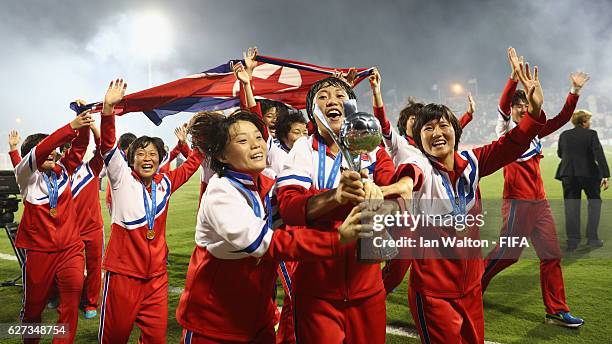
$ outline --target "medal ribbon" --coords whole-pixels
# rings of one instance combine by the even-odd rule
[[[446,176],[446,175],[441,173],[442,179],[443,184],[446,190],[448,196],[453,208],[452,214],[456,215],[461,214],[465,214],[466,210],[466,201],[464,191],[464,180],[460,175],[458,183],[458,191],[456,196],[451,187],[450,182]]]
[[[237,188],[244,194],[248,196],[251,202],[253,211],[256,216],[263,219],[266,214],[261,214],[261,210],[254,191],[247,188],[238,180],[230,176],[226,175],[225,177]],[[272,229],[272,210],[270,198],[269,193],[264,200],[264,206],[266,207],[267,217],[267,229]]]
[[[144,205],[148,227],[149,230],[153,230],[154,226],[156,211],[156,184],[154,180],[151,183],[151,207],[149,201],[149,196],[146,189],[146,185],[142,184]]]
[[[342,154],[338,153],[335,159],[330,172],[329,178],[325,184],[325,170],[326,150],[326,146],[324,142],[317,137],[318,149],[318,155],[319,159],[318,163],[318,184],[319,188],[332,189],[340,168],[342,159]]]
[[[55,209],[57,207],[58,197],[58,185],[57,176],[55,172],[51,171],[50,175],[51,175],[50,179],[48,175],[43,173],[43,178],[47,187],[49,199],[49,204],[51,209]]]

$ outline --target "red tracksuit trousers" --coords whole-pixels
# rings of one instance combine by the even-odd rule
[[[293,301],[296,328],[295,330],[297,342],[301,344],[314,343],[324,343],[337,344],[342,343],[361,344],[380,344],[385,343],[386,329],[386,316],[385,293],[383,289],[377,294],[360,299],[344,301],[340,300],[327,300],[308,295],[296,295]]]
[[[276,335],[276,344],[292,344],[296,343],[294,324],[293,308],[292,304],[293,292],[293,274],[297,266],[298,262],[282,262],[279,266],[278,270],[285,293],[279,324]]]
[[[134,323],[140,328],[141,333],[138,343],[166,343],[166,335],[168,316],[168,273],[149,279],[142,279],[114,273],[107,271],[105,274],[98,337],[99,343],[119,344],[128,342]]]
[[[30,250],[26,250],[26,261],[22,270],[24,285],[24,294],[23,307],[21,313],[21,322],[26,323],[41,323],[41,316],[54,285],[56,285],[60,300],[57,310],[59,314],[57,324],[65,324],[67,328],[67,335],[53,338],[53,343],[73,343],[77,328],[80,296],[82,291],[84,262],[83,253],[83,244],[80,242],[60,252],[43,252]],[[38,343],[40,339],[26,339],[23,343]]]
[[[183,335],[181,340],[181,344],[250,344],[275,344],[275,335],[274,326],[272,325],[261,330],[254,339],[248,342],[235,341],[231,340],[222,340],[215,338],[208,337],[204,334],[196,333],[189,330],[183,329]]]
[[[484,343],[484,319],[481,288],[476,287],[460,298],[438,298],[424,295],[409,287],[408,296],[411,313],[423,344],[435,344],[439,343],[450,344],[463,344]]]
[[[96,310],[99,304],[99,298],[101,286],[101,276],[102,258],[104,242],[104,236],[103,227],[80,236],[85,246],[85,266],[87,273],[83,286],[82,301],[85,310]]]
[[[502,208],[503,223],[500,236],[509,237],[530,238],[540,261],[540,279],[542,296],[547,313],[552,314],[562,311],[569,311],[566,301],[563,277],[561,267],[561,253],[557,237],[555,225],[548,200],[534,201],[504,200]],[[501,247],[499,241],[497,245],[484,261],[485,271],[482,278],[482,289],[485,290],[493,277],[504,269],[517,262],[524,247]]]

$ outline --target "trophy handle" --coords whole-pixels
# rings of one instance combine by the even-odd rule
[[[322,124],[324,129],[336,144],[338,146],[343,157],[347,162],[352,170],[355,170],[354,159],[348,149],[341,141],[331,128],[329,124],[319,108],[315,103],[314,114],[317,118],[318,117]],[[356,170],[359,171],[359,169]]]
[[[360,238],[357,243],[357,258],[360,263],[369,264],[380,263],[381,261],[391,259],[399,253],[396,247],[384,247],[380,248],[374,247],[372,238]],[[357,153],[355,157],[350,153],[349,149],[338,137],[333,131],[330,126],[319,107],[315,104],[313,111],[315,116],[318,117],[323,126],[324,129],[338,146],[343,157],[352,170],[360,173],[361,167],[361,155]],[[356,113],[356,104],[353,99],[353,104],[345,102],[345,117],[350,113]],[[392,239],[389,233],[383,229],[382,235],[384,240]],[[375,257],[375,259],[363,259],[364,255],[368,257]]]

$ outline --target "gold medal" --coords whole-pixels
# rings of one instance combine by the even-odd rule
[[[147,239],[151,240],[154,239],[155,235],[155,233],[153,229],[148,229],[147,232],[147,236],[146,234]]]
[[[49,211],[50,216],[53,218],[55,218],[57,215],[57,209],[55,208],[51,208]]]

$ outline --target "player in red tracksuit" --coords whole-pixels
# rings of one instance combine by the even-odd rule
[[[398,166],[398,152],[401,150],[410,149],[415,146],[412,129],[417,113],[425,104],[416,102],[410,99],[408,105],[400,111],[400,116],[398,120],[398,131],[393,130],[387,116],[377,116],[381,126],[384,141],[387,151],[393,160],[395,165]],[[463,128],[472,121],[475,108],[475,103],[471,95],[468,95],[468,108],[464,114],[459,118],[459,122],[462,128]]]
[[[307,136],[306,121],[302,114],[296,111],[278,116],[275,126],[276,132],[276,136],[268,150],[268,165],[276,174],[280,173],[291,148],[297,139]],[[298,262],[284,262],[279,267],[280,271],[279,275],[281,279],[285,293],[279,324],[277,331],[277,344],[286,344],[295,343],[293,313],[293,309],[291,305],[292,283],[292,276],[297,266]]]
[[[379,264],[361,264],[356,257],[356,243],[342,247],[341,259],[318,262],[300,262],[294,274],[294,285],[295,329],[297,341],[301,343],[337,343],[341,342],[358,343],[384,343],[386,331],[385,296]],[[376,185],[389,185],[397,179],[392,162],[385,150],[380,148],[362,157],[362,167],[368,170],[368,180],[363,182],[359,173],[352,171],[340,171],[341,166],[348,166],[339,152],[339,148],[322,127],[323,122],[316,122],[315,134],[307,138],[301,138],[296,141],[277,180],[279,187],[278,193],[280,214],[287,225],[310,226],[325,231],[334,231],[348,212],[350,204],[368,199],[381,199],[384,194]],[[355,95],[347,83],[335,77],[330,77],[315,83],[308,94],[307,103],[308,116],[313,123],[321,120],[313,114],[319,110],[332,129],[338,134],[344,118],[344,101],[355,100]],[[374,97],[381,88],[371,80]],[[373,109],[377,114],[384,111],[383,106]],[[388,188],[388,195],[394,189]]]
[[[542,156],[540,139],[552,133],[564,125],[570,120],[578,101],[579,91],[589,78],[585,73],[575,73],[571,75],[572,87],[561,112],[556,116],[548,120],[529,147],[519,159],[504,167],[504,187],[502,212],[503,220],[500,237],[530,238],[540,260],[540,273],[541,291],[546,311],[545,318],[547,322],[567,327],[577,327],[583,324],[583,320],[572,316],[566,301],[561,265],[561,251],[559,247],[554,220],[545,193],[539,165]],[[523,91],[516,91],[518,80],[516,69],[517,62],[511,59],[512,75],[508,81],[500,99],[498,124],[496,130],[498,135],[503,135],[522,120],[518,114],[528,103]],[[485,269],[482,279],[483,293],[495,275],[516,262],[521,254],[523,247],[502,247],[498,243],[485,259]]]
[[[243,54],[245,63],[244,69],[241,64],[233,66],[235,74],[240,83],[240,97],[242,109],[248,109],[260,118],[265,124],[263,136],[266,141],[267,152],[267,168],[264,172],[267,176],[276,178],[283,166],[289,151],[295,141],[300,135],[295,136],[289,147],[280,141],[278,136],[272,137],[272,130],[276,131],[276,127],[280,118],[287,118],[289,114],[285,107],[280,105],[270,106],[277,102],[256,102],[251,81],[253,73],[258,64],[255,58],[257,54],[257,48],[249,48],[247,52]],[[292,298],[293,273],[297,267],[298,261],[280,261],[277,270],[285,295],[281,312],[276,311],[276,320],[278,324],[276,340],[278,344],[286,344],[295,343]],[[282,221],[276,211],[273,221],[273,226],[282,225]],[[301,114],[297,114],[301,119],[305,128],[305,120]],[[276,291],[272,297],[276,306]],[[262,109],[266,104],[267,112]],[[277,210],[277,203],[272,206]],[[273,202],[277,201],[275,196]]]
[[[381,126],[384,142],[387,150],[394,162],[395,166],[400,165],[400,156],[399,151],[402,151],[401,156],[405,157],[408,152],[413,152],[413,154],[420,154],[413,137],[413,125],[419,110],[425,105],[416,102],[411,99],[406,107],[401,110],[398,122],[398,129],[399,133],[392,129],[391,125],[388,119],[384,114],[377,116]],[[387,294],[393,291],[402,281],[410,265],[409,261],[401,259],[393,259],[387,262],[382,270],[383,278],[383,283]],[[462,129],[471,122],[475,108],[475,103],[471,95],[468,95],[468,106],[467,111],[458,119]],[[378,100],[374,101],[382,104],[382,99]],[[376,72],[377,78],[381,76]]]
[[[414,136],[417,146],[423,151],[424,155],[409,155],[401,160],[400,170],[405,174],[413,176],[414,188],[411,213],[451,219],[450,225],[430,224],[418,228],[411,234],[427,239],[431,238],[441,241],[447,238],[479,240],[478,220],[467,223],[468,214],[477,219],[481,212],[479,179],[493,173],[520,156],[543,125],[545,118],[540,109],[544,98],[537,78],[532,80],[522,72],[526,84],[530,86],[530,102],[529,115],[525,116],[519,125],[498,140],[484,146],[458,152],[458,145],[462,131],[458,121],[450,109],[443,105],[429,103],[419,112],[414,125]],[[480,247],[475,246],[464,248],[457,245],[449,248],[423,247],[408,250],[411,254],[411,270],[409,282],[409,302],[412,315],[419,332],[422,343],[484,343],[484,318],[480,280],[483,269]]]
[[[9,145],[10,149],[9,154],[13,168],[16,168],[21,160],[21,156],[17,148],[18,143],[19,145],[20,137],[17,131],[13,130],[9,134]],[[57,288],[54,283],[51,288],[52,291],[49,293],[49,297],[48,308],[53,309],[57,308],[59,303],[59,297],[57,292]],[[56,159],[61,159],[71,146],[70,141],[60,147],[60,154]]]
[[[84,162],[76,168],[73,174],[70,178],[75,207],[80,219],[79,224],[81,237],[85,246],[85,265],[87,273],[84,283],[81,304],[84,309],[84,317],[88,319],[96,316],[101,284],[101,264],[104,241],[103,222],[100,209],[99,198],[99,176],[104,163],[97,149],[89,162]],[[9,144],[11,149],[9,153],[14,168],[22,160],[15,147],[19,142],[19,135],[15,130],[9,134]],[[90,130],[94,131],[96,146],[99,147],[99,131],[92,125]],[[84,132],[85,137],[89,138],[88,132]],[[56,297],[55,292],[51,294]]]
[[[104,163],[99,149],[100,141],[100,133],[96,127],[92,125],[91,130],[94,134],[95,149],[93,157],[88,161],[81,164],[77,167],[71,178],[71,188],[75,204],[75,209],[79,217],[80,234],[85,247],[85,265],[87,273],[83,286],[82,303],[85,319],[96,317],[101,285],[102,256],[104,243],[104,225],[102,217],[99,197],[100,181],[100,176]],[[90,135],[86,135],[88,140]]]
[[[198,149],[179,168],[167,173],[158,173],[159,161],[165,155],[162,139],[143,136],[134,141],[129,148],[127,161],[116,146],[113,106],[123,98],[126,86],[121,79],[112,82],[105,96],[101,128],[101,152],[105,163],[113,197],[113,205],[111,233],[103,261],[103,267],[106,271],[103,292],[98,339],[100,343],[127,343],[134,323],[138,325],[141,331],[139,342],[152,343],[165,343],[168,317],[168,277],[166,269],[168,250],[165,238],[166,222],[170,195],[186,182],[197,169],[203,158]]]
[[[275,307],[272,298],[276,277],[276,270],[279,260],[315,261],[327,258],[338,258],[342,248],[341,242],[355,241],[359,233],[371,232],[372,226],[360,224],[359,216],[366,216],[366,212],[356,206],[337,231],[320,231],[303,228],[272,229],[272,199],[274,195],[274,181],[261,173],[266,168],[266,142],[264,138],[264,122],[252,113],[241,110],[229,116],[211,113],[198,115],[190,130],[194,145],[205,151],[211,168],[217,172],[211,179],[198,212],[198,222],[196,228],[196,246],[190,261],[185,288],[176,311],[177,321],[184,327],[182,343],[264,343],[271,344],[275,343],[274,322]]]
[[[41,316],[54,285],[56,285],[60,296],[58,324],[65,324],[66,335],[52,339],[54,343],[66,342],[71,344],[76,333],[78,318],[78,308],[83,280],[83,245],[80,239],[78,223],[69,181],[70,177],[81,162],[87,143],[81,135],[89,130],[89,125],[94,122],[90,114],[82,113],[71,122],[48,136],[44,134],[35,134],[27,137],[21,148],[23,158],[15,168],[15,173],[23,200],[24,208],[16,238],[16,246],[26,250],[26,260],[21,272],[24,286],[23,306],[20,317],[22,323],[41,323]],[[57,161],[58,154],[55,149],[77,137],[77,128],[81,137],[76,139],[73,147],[64,157]],[[24,342],[38,343],[39,339],[24,339]]]
[[[81,235],[85,248],[85,265],[87,273],[84,283],[81,304],[84,310],[84,317],[88,319],[96,316],[101,285],[101,266],[104,241],[104,227],[99,202],[100,173],[103,166],[102,159],[98,149],[94,152],[94,156],[89,162],[79,165],[71,178],[71,187],[76,209],[80,219],[85,220],[79,222]],[[9,153],[14,168],[22,160],[15,147],[19,142],[19,134],[13,130],[9,135],[9,144],[11,149]],[[90,126],[95,135],[96,148],[99,148],[99,133],[95,126]]]

